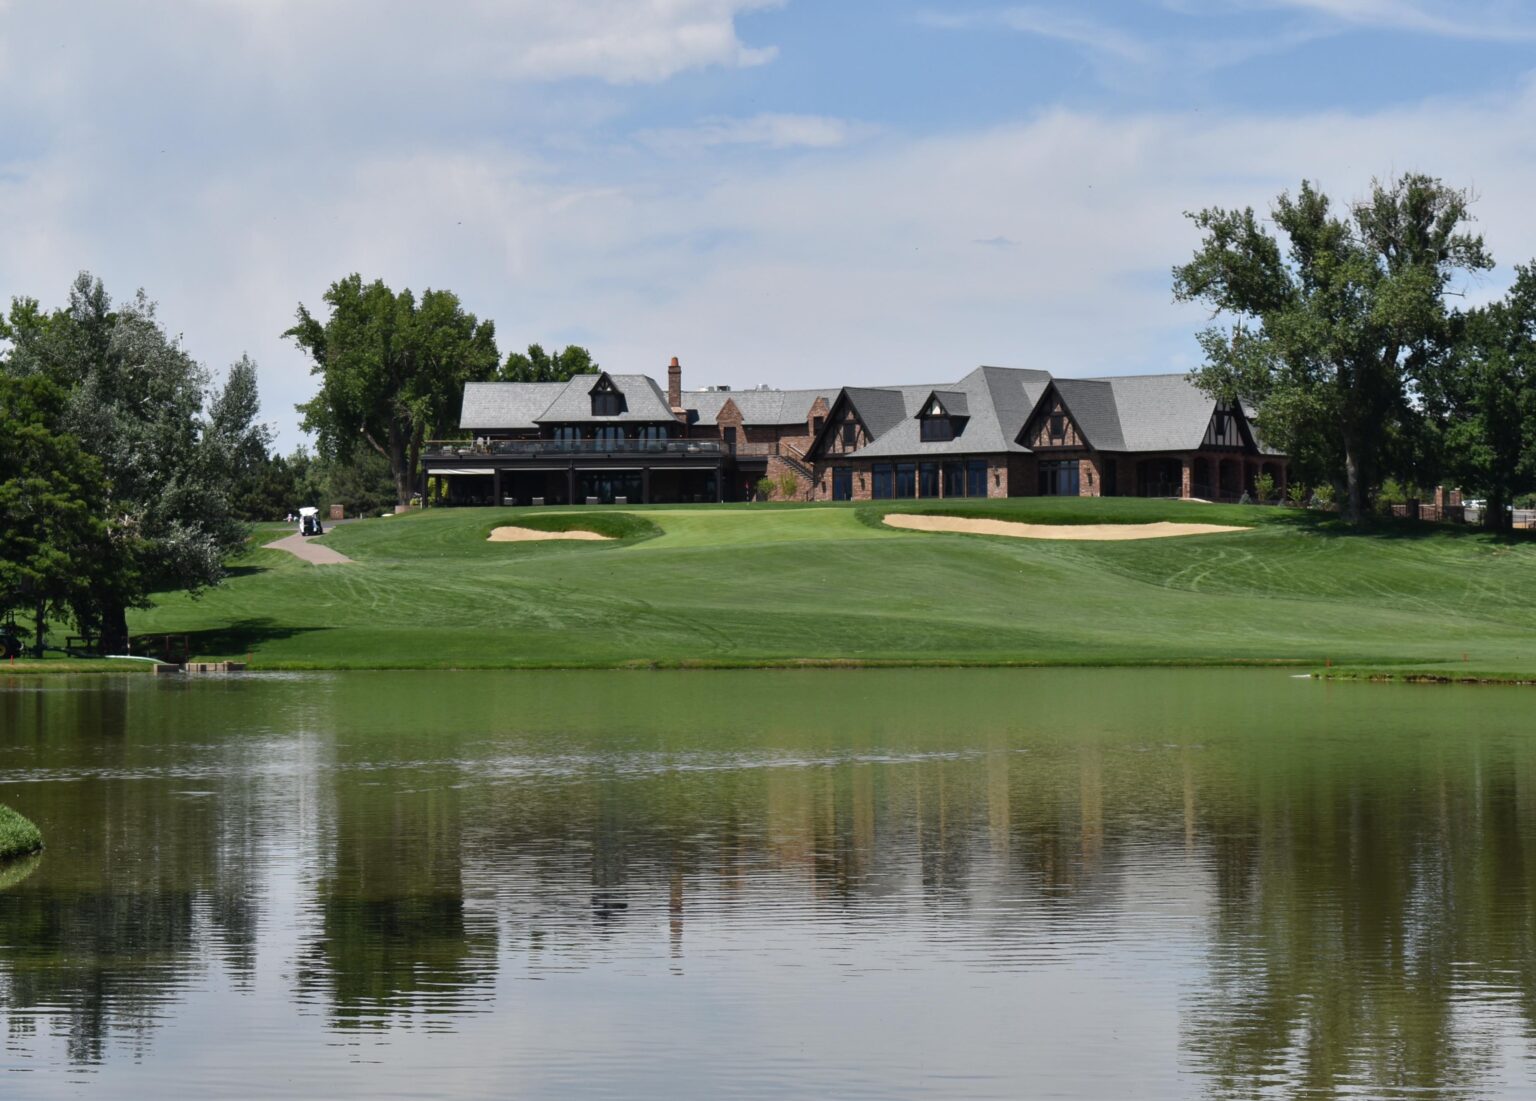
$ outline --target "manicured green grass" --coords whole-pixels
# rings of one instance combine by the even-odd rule
[[[311,566],[283,553],[252,547],[226,585],[196,600],[173,594],[133,618],[133,631],[188,633],[199,658],[253,657],[255,668],[687,665],[759,665],[803,662],[1019,664],[1193,664],[1291,663],[1303,668],[1536,675],[1536,543],[1435,526],[1389,525],[1354,534],[1326,516],[1285,509],[1153,501],[1028,498],[945,505],[946,512],[1048,523],[1187,521],[1251,525],[1247,532],[1131,542],[1051,542],[896,531],[879,523],[887,511],[938,511],[922,502],[797,506],[664,506],[609,509],[444,509],[337,526],[323,540],[356,560],[347,566]],[[489,543],[489,530],[503,523],[599,529],[614,542]]]
[[[64,673],[86,672],[143,673],[152,671],[152,663],[129,660],[111,660],[87,658],[69,658],[47,657],[43,659],[19,658],[13,661],[0,662],[0,681],[12,676],[53,675]]]
[[[35,824],[11,808],[0,804],[0,860],[8,860],[12,858],[36,852],[42,848],[43,842],[41,833]]]

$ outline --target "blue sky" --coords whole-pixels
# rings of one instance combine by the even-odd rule
[[[1536,5],[1480,0],[1167,0],[1012,5],[861,0],[468,0],[427,5],[387,0],[192,0],[133,3],[0,0],[0,293],[58,302],[77,269],[96,271],[119,298],[143,286],[194,354],[216,371],[246,351],[259,361],[267,417],[295,444],[294,404],[312,393],[305,361],[280,336],[300,299],[315,306],[329,281],[355,270],[398,286],[453,288],[476,313],[495,319],[503,351],[534,341],[586,343],[605,367],[656,372],[678,354],[689,386],[944,381],[986,362],[1081,374],[1182,370],[1194,364],[1200,311],[1170,303],[1167,273],[1197,242],[1181,212],[1210,204],[1261,206],[1306,176],[1345,202],[1390,173],[1423,169],[1476,193],[1475,212],[1501,269],[1461,288],[1474,300],[1498,293],[1514,263],[1536,257]]]

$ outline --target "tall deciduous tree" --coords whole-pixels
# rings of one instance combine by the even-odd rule
[[[1229,330],[1213,326],[1200,335],[1207,362],[1193,373],[1198,385],[1216,397],[1238,397],[1258,409],[1259,428],[1270,442],[1321,467],[1342,492],[1345,516],[1357,522],[1366,514],[1370,492],[1390,467],[1402,467],[1421,431],[1418,392],[1455,342],[1445,297],[1454,274],[1492,267],[1480,236],[1466,232],[1468,196],[1426,175],[1410,174],[1386,183],[1373,183],[1371,197],[1335,217],[1327,197],[1305,181],[1296,196],[1281,194],[1272,211],[1272,221],[1287,240],[1284,249],[1251,210],[1208,209],[1190,216],[1205,236],[1192,261],[1173,270],[1175,298],[1204,302],[1235,325]]]
[[[499,360],[492,323],[465,311],[453,292],[428,289],[418,301],[409,289],[395,293],[379,280],[365,285],[355,273],[334,283],[324,295],[330,314],[323,322],[299,304],[296,324],[285,333],[310,354],[321,383],[317,397],[299,406],[305,428],[316,433],[320,450],[327,458],[347,460],[361,442],[388,459],[399,504],[409,503],[424,440],[450,428],[458,412],[464,383],[494,377]]]
[[[0,374],[0,518],[0,611],[24,610],[33,621],[35,655],[41,657],[48,618],[72,608],[88,593],[89,579],[102,569],[108,529],[101,516],[105,485],[101,466],[61,425],[67,405],[65,392],[43,377]]]
[[[68,394],[61,423],[101,465],[105,488],[102,510],[107,526],[107,544],[86,578],[88,592],[75,605],[82,628],[96,627],[110,653],[127,650],[127,608],[144,605],[152,592],[171,590],[197,591],[223,579],[225,558],[244,543],[245,530],[232,509],[226,453],[216,445],[204,415],[208,375],[157,321],[154,305],[142,292],[116,310],[100,281],[83,272],[72,285],[67,308],[45,315],[31,299],[14,303],[6,328],[13,345],[6,359],[5,372],[18,377],[43,376]]]
[[[497,375],[498,381],[517,382],[534,382],[565,381],[576,375],[597,373],[599,368],[586,348],[570,344],[552,356],[539,343],[528,345],[526,353],[511,352]]]

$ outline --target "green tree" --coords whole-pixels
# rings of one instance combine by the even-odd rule
[[[1467,314],[1458,351],[1428,390],[1429,405],[1443,417],[1445,469],[1463,488],[1486,498],[1484,524],[1499,531],[1508,528],[1512,519],[1507,507],[1536,481],[1536,264],[1516,267],[1517,280],[1505,299]]]
[[[361,441],[389,461],[397,503],[408,503],[415,483],[423,441],[448,429],[458,414],[464,383],[494,377],[498,363],[493,324],[465,311],[453,292],[428,289],[418,301],[409,289],[395,293],[379,280],[365,285],[356,273],[334,283],[324,295],[330,314],[322,323],[300,303],[296,324],[285,333],[311,356],[322,386],[314,399],[298,406],[305,429],[317,433],[320,453],[328,459],[349,460]]]
[[[274,458],[270,453],[273,434],[270,427],[258,421],[260,407],[255,364],[248,356],[242,356],[229,370],[222,388],[214,393],[209,405],[208,436],[210,446],[216,450],[230,480],[231,503],[237,515],[244,520],[271,519],[262,494]]]
[[[100,570],[100,559],[106,547],[106,525],[101,517],[104,486],[101,464],[83,450],[79,441],[60,428],[66,408],[65,392],[41,376],[19,377],[0,374],[0,517],[0,611],[24,610],[33,620],[34,656],[42,657],[48,619],[68,611],[87,594],[87,579]]]
[[[526,353],[510,352],[497,375],[497,381],[518,382],[564,381],[576,375],[597,373],[600,369],[588,350],[572,344],[552,356],[538,343],[528,345]]]
[[[67,394],[61,423],[102,466],[105,492],[100,508],[108,529],[105,547],[83,580],[87,590],[74,607],[81,630],[97,629],[110,652],[127,650],[127,608],[146,605],[151,592],[174,590],[198,591],[223,579],[225,558],[244,543],[246,530],[233,509],[227,451],[202,413],[209,398],[207,374],[158,322],[154,305],[142,292],[116,310],[101,282],[83,271],[72,286],[67,307],[47,315],[29,298],[14,302],[4,333],[12,343],[3,371],[14,377],[43,376]]]
[[[1353,206],[1345,218],[1332,215],[1328,198],[1305,181],[1295,197],[1283,192],[1272,210],[1273,223],[1288,241],[1285,249],[1252,211],[1211,208],[1190,216],[1205,236],[1193,259],[1172,272],[1176,300],[1203,302],[1235,323],[1230,330],[1211,326],[1199,336],[1207,362],[1192,375],[1214,397],[1242,399],[1258,410],[1258,428],[1269,441],[1324,473],[1344,492],[1344,516],[1357,523],[1367,514],[1370,492],[1381,476],[1395,468],[1406,475],[1423,436],[1422,418],[1413,398],[1455,343],[1444,295],[1457,272],[1485,270],[1493,265],[1479,237],[1462,230],[1468,220],[1467,195],[1425,175],[1409,174],[1387,183],[1374,182],[1370,198]]]

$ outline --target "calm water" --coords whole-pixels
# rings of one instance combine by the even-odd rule
[[[32,866],[0,870],[0,1096],[593,1097],[1528,1097],[1536,1093],[1536,691],[1327,685],[1267,672],[883,671],[878,672],[533,674],[379,673],[218,679],[0,680],[0,797],[41,824],[50,847]]]

